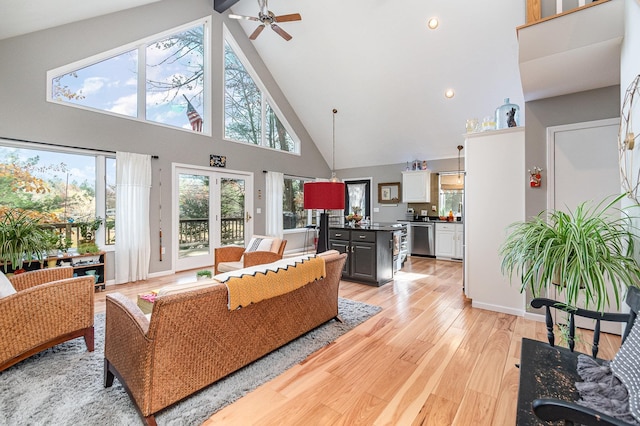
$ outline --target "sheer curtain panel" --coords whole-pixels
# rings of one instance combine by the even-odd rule
[[[267,172],[266,175],[266,229],[266,234],[270,236],[274,236],[279,238],[283,238],[283,202],[284,180],[284,174],[280,172]]]
[[[149,270],[150,254],[149,204],[151,181],[151,156],[124,152],[116,152],[116,196],[117,202],[116,215],[115,278],[116,284],[147,279]]]

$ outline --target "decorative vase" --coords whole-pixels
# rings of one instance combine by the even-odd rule
[[[517,127],[519,122],[519,106],[515,104],[510,103],[509,97],[504,99],[505,104],[501,106],[496,109],[496,129],[505,129],[511,127]]]

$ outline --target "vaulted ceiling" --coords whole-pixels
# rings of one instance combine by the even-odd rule
[[[288,42],[272,31],[264,31],[253,44],[330,166],[332,155],[332,109],[337,108],[335,132],[335,169],[457,157],[457,145],[462,144],[466,119],[491,116],[507,97],[514,103],[524,106],[518,63],[518,44],[515,27],[524,23],[525,0],[461,1],[439,0],[271,0],[268,7],[277,15],[299,12],[303,21],[282,23],[281,27],[294,37]],[[153,2],[159,0],[111,0],[104,2],[73,0],[43,1],[3,0],[0,5],[0,39]],[[240,0],[230,9],[233,13],[256,16],[259,9],[256,0]],[[436,30],[427,29],[427,19],[436,16],[441,22]],[[243,21],[241,25],[248,35],[256,28],[255,22]],[[456,95],[450,100],[443,95],[447,89],[453,89]]]
[[[458,145],[463,142],[466,119],[492,115],[506,97],[523,107],[523,97],[519,74],[516,27],[524,23],[525,0],[506,0],[457,2],[448,0],[323,0],[269,0],[269,8],[277,15],[299,12],[303,21],[280,24],[294,38],[287,42],[272,31],[264,31],[253,44],[325,157],[331,161],[332,127],[332,109],[336,107],[336,168],[401,163],[405,161],[456,157]],[[234,13],[255,16],[258,11],[257,0],[241,0],[230,8]],[[434,16],[441,20],[437,30],[427,29],[427,20]],[[249,35],[256,27],[255,22],[243,21],[242,26]],[[451,87],[456,93],[452,99],[445,98],[444,93]]]

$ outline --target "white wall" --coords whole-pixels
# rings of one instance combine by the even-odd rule
[[[640,27],[638,24],[640,21],[640,0],[625,0],[625,8],[624,12],[625,26],[625,32],[621,54],[621,73],[620,96],[621,108],[624,101],[624,97],[627,89],[630,84],[640,72],[640,56],[638,53],[640,50]],[[632,119],[634,134],[640,134],[640,100],[636,100],[635,105],[635,110]],[[630,172],[632,175],[637,176],[640,163],[636,160],[634,163],[636,168]],[[640,158],[640,144],[636,143],[634,158]],[[623,204],[627,206],[634,204],[633,200],[625,199]],[[630,212],[632,217],[640,217],[640,211]],[[640,220],[635,219],[636,230],[640,228]],[[640,259],[640,254],[636,248],[636,259]],[[640,240],[636,240],[636,247],[640,247]]]
[[[466,172],[465,187],[465,292],[471,300],[474,307],[523,316],[525,309],[525,297],[520,291],[520,282],[511,282],[501,274],[501,259],[498,251],[506,236],[506,229],[511,223],[524,220],[525,216],[524,198],[525,194],[527,171],[524,161],[525,128],[516,128],[470,135],[465,142],[465,168]]]
[[[620,98],[622,104],[626,90],[635,77],[640,73],[640,56],[638,53],[640,49],[640,10],[640,0],[625,0],[625,9],[624,13],[625,25],[625,32],[621,54],[621,71]],[[640,133],[640,105],[637,106],[633,119],[635,134]],[[640,103],[640,101],[635,102]]]

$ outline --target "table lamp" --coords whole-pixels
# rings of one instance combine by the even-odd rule
[[[329,231],[327,210],[344,209],[345,201],[345,185],[341,182],[308,182],[304,184],[304,209],[319,209],[324,210],[320,216],[320,221],[317,251],[319,253],[326,251],[328,248]]]

